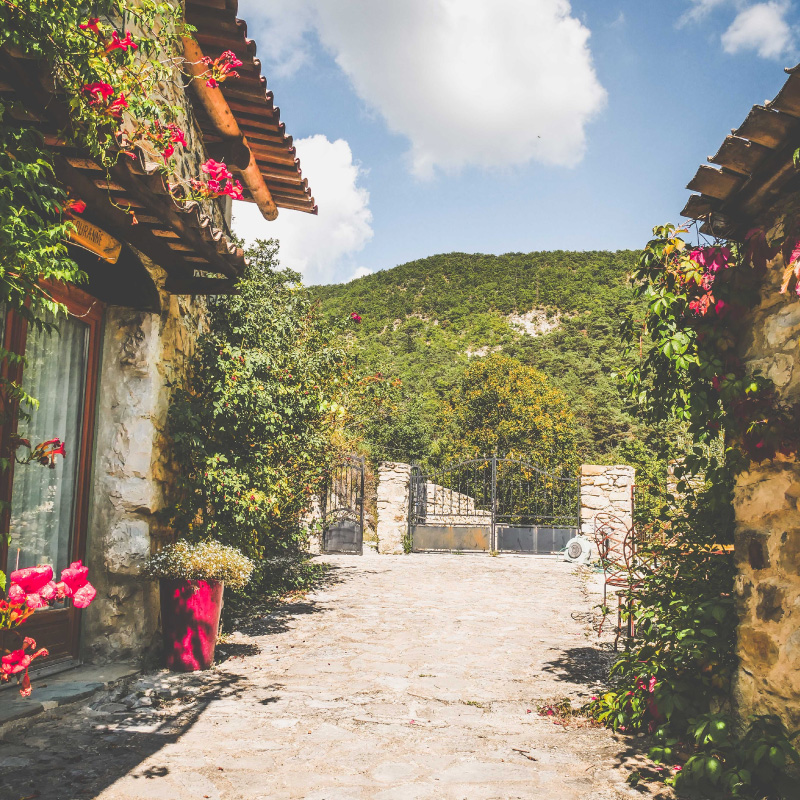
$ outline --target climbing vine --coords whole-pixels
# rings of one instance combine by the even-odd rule
[[[78,0],[0,0],[0,55],[5,73],[17,90],[13,100],[0,100],[0,305],[26,318],[28,325],[52,331],[64,309],[43,287],[43,279],[80,284],[86,278],[66,248],[76,215],[84,212],[87,203],[56,179],[51,148],[54,143],[70,145],[93,157],[106,171],[107,179],[120,158],[138,159],[144,152],[150,170],[155,162],[176,202],[203,201],[226,195],[241,199],[243,189],[224,164],[208,159],[197,176],[181,175],[178,161],[188,145],[184,111],[175,98],[191,80],[204,80],[208,89],[217,90],[222,82],[239,77],[234,69],[242,64],[230,50],[215,59],[202,58],[203,68],[193,77],[185,74],[182,39],[194,30],[184,22],[182,3],[159,0],[99,0],[89,3]],[[4,420],[17,409],[22,414],[37,403],[4,371],[0,377],[0,414]],[[20,355],[0,347],[0,358],[11,369],[23,360]],[[40,127],[44,115],[58,128],[45,138]],[[136,225],[134,209],[116,203],[109,192],[108,201],[124,209]],[[1,453],[0,469],[7,469],[12,453]],[[0,586],[6,580],[0,571]]]
[[[741,357],[743,320],[758,302],[769,262],[783,248],[786,267],[780,291],[800,294],[800,249],[791,235],[770,246],[762,230],[750,230],[741,246],[718,241],[692,247],[679,235],[688,231],[669,225],[656,228],[632,276],[638,294],[647,302],[644,322],[631,320],[624,326],[628,344],[640,352],[639,364],[625,376],[637,403],[655,421],[680,420],[693,444],[685,463],[678,468],[680,495],[657,523],[637,531],[637,560],[622,600],[633,634],[612,670],[610,690],[590,704],[589,711],[597,720],[624,733],[646,732],[652,736],[650,755],[660,767],[654,776],[705,798],[730,797],[784,800],[794,796],[795,785],[789,769],[800,765],[792,735],[775,716],[759,716],[740,722],[731,710],[731,690],[736,668],[736,617],[734,595],[732,476],[748,463],[798,451],[798,408],[781,400],[772,380],[749,368]],[[638,770],[629,776],[633,783],[648,777]],[[724,454],[711,445],[725,438]]]
[[[648,306],[644,322],[629,321],[624,332],[629,343],[641,351],[640,363],[627,373],[628,386],[641,408],[655,420],[678,419],[686,425],[691,439],[699,445],[708,444],[724,430],[741,463],[744,459],[758,461],[797,451],[800,446],[800,408],[781,400],[772,381],[758,371],[751,371],[741,357],[739,336],[744,316],[757,304],[768,261],[784,246],[787,268],[781,291],[800,289],[800,247],[788,236],[781,245],[768,246],[763,230],[750,230],[742,246],[715,243],[692,247],[679,235],[687,230],[668,225],[654,229],[655,237],[646,246],[631,279]],[[705,466],[703,447],[697,448],[686,465],[695,471]]]

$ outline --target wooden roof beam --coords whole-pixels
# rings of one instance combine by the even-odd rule
[[[196,40],[184,36],[184,52],[187,66],[194,78],[192,85],[196,95],[213,125],[222,135],[224,139],[240,142],[250,150],[249,145],[238,124],[220,89],[211,89],[201,77],[207,71],[202,61],[203,53]],[[239,172],[254,201],[265,219],[270,220],[277,218],[278,209],[251,150],[247,166]]]

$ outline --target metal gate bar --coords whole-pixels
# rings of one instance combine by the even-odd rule
[[[579,479],[577,473],[566,471],[547,471],[516,457],[500,458],[493,456],[461,461],[439,470],[426,473],[418,466],[412,467],[409,504],[409,537],[413,551],[437,550],[529,552],[534,553],[557,552],[579,531]]]
[[[322,512],[323,524],[322,551],[327,553],[363,554],[364,504],[364,457],[350,456],[330,468],[325,487]]]

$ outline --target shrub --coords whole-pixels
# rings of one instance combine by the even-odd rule
[[[151,557],[146,568],[146,574],[154,578],[214,581],[224,582],[228,587],[236,591],[244,588],[250,580],[254,567],[253,562],[238,550],[215,541],[209,540],[193,544],[184,540],[170,544]]]

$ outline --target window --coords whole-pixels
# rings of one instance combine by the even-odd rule
[[[48,333],[27,325],[25,320],[11,312],[6,316],[4,335],[6,347],[24,353],[25,363],[17,376],[26,392],[39,401],[38,407],[26,409],[28,418],[21,414],[7,423],[2,437],[6,443],[14,430],[33,444],[57,437],[65,442],[66,458],[57,457],[54,469],[33,463],[26,465],[15,464],[4,477],[3,494],[11,503],[11,510],[2,519],[3,530],[9,534],[9,543],[0,555],[7,572],[23,567],[48,563],[57,575],[73,561],[84,558],[91,468],[91,457],[102,309],[100,302],[75,287],[50,286],[53,296],[66,305],[70,315],[56,318],[57,331]],[[68,605],[39,611],[19,630],[50,650],[50,662],[77,657],[79,611]]]

